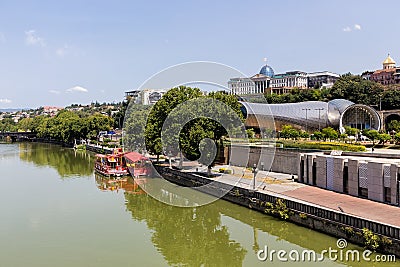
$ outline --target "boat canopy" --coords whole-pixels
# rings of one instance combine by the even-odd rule
[[[125,156],[126,160],[128,160],[132,162],[137,162],[143,160],[148,160],[148,158],[137,152],[128,152],[130,153],[126,153]]]

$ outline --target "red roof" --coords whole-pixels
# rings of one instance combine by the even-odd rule
[[[136,162],[141,160],[145,160],[149,159],[147,158],[141,154],[137,152],[128,152],[130,153],[126,153],[125,156],[126,159],[132,162]]]

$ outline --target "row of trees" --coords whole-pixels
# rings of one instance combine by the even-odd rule
[[[236,97],[222,92],[214,92],[204,95],[198,88],[194,88],[183,86],[170,89],[151,109],[138,106],[129,107],[125,119],[125,128],[126,134],[124,138],[124,144],[128,149],[139,151],[145,149],[155,155],[159,155],[170,152],[175,155],[181,151],[185,157],[192,160],[197,159],[204,164],[210,166],[215,156],[216,150],[215,144],[220,146],[222,138],[230,133],[240,134],[245,133],[240,137],[245,137],[246,133],[243,128],[240,132],[240,127],[244,119],[240,108],[241,106]]]
[[[400,91],[398,86],[392,85],[385,88],[383,85],[375,82],[363,79],[361,76],[348,73],[341,76],[330,89],[325,88],[317,89],[301,89],[297,88],[293,89],[288,93],[280,95],[266,93],[265,97],[268,103],[290,103],[306,101],[327,101],[340,98],[342,99],[346,99],[358,104],[364,104],[374,106],[378,109],[380,107],[385,110],[396,109],[400,109]]]
[[[331,100],[330,89],[304,89],[294,88],[288,93],[279,95],[277,94],[271,93],[273,94],[267,93],[265,95],[266,102],[271,104],[282,103],[293,103],[307,101],[327,101]]]
[[[315,131],[311,136],[308,132],[301,130],[296,129],[289,125],[285,125],[279,133],[279,138],[289,139],[293,139],[296,140],[300,138],[306,139],[311,137],[317,140],[336,140],[339,138],[343,138],[343,139],[347,137],[347,135],[340,135],[336,130],[331,127],[327,127],[323,129],[320,131]]]
[[[58,113],[55,117],[43,116],[39,116],[32,118],[25,118],[16,123],[6,120],[1,121],[2,128],[0,130],[5,131],[30,131],[36,133],[39,138],[48,138],[69,143],[73,142],[76,139],[86,138],[93,139],[97,137],[99,131],[103,131],[110,130],[114,124],[114,120],[107,116],[100,114],[89,115],[81,117],[76,113],[71,111],[63,110]]]
[[[306,131],[296,129],[289,125],[285,125],[279,133],[279,138],[290,139],[296,140],[300,138],[306,139],[310,138],[317,140],[341,140],[343,141],[347,139],[351,141],[354,140],[359,140],[360,136],[362,135],[366,137],[373,142],[373,146],[377,142],[381,143],[379,144],[384,144],[389,141],[395,141],[396,143],[400,143],[400,132],[391,135],[387,133],[383,133],[376,130],[366,129],[361,131],[358,129],[345,126],[345,133],[342,134],[337,131],[331,127],[326,127],[320,131],[316,131],[309,135]]]

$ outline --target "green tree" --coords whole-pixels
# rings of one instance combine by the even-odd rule
[[[145,135],[146,147],[149,152],[158,156],[164,151],[172,151],[172,153],[177,153],[179,149],[176,145],[176,140],[179,140],[179,146],[186,157],[192,160],[199,159],[202,154],[200,150],[200,142],[207,138],[213,140],[215,144],[221,141],[222,137],[227,135],[227,130],[237,129],[241,125],[238,125],[234,118],[239,118],[240,123],[244,120],[241,111],[241,106],[236,97],[222,92],[211,93],[207,96],[203,95],[200,89],[182,86],[170,89],[153,107],[149,114],[145,128]],[[223,121],[226,123],[225,127],[219,122]],[[164,131],[162,135],[163,127]]]
[[[202,96],[200,89],[181,86],[180,87],[172,88],[165,94],[162,97],[152,108],[149,114],[146,125],[145,130],[145,141],[147,150],[152,154],[159,156],[163,151],[161,140],[161,135],[163,124],[172,110],[180,104],[192,99],[198,98]],[[168,150],[170,148],[163,148]]]
[[[390,134],[384,133],[382,133],[378,135],[377,139],[378,139],[380,143],[384,144],[392,138]]]
[[[287,139],[291,138],[290,132],[293,128],[292,126],[288,125],[284,125],[282,128],[281,132],[280,130],[280,136],[278,137],[282,138]]]
[[[6,118],[0,121],[0,131],[3,132],[13,132],[17,131],[17,126],[13,119],[9,118]]]
[[[364,129],[363,132],[364,135],[368,138],[373,141],[373,145],[375,145],[375,141],[378,140],[379,134],[380,133],[376,130]]]
[[[394,135],[394,139],[397,145],[398,144],[400,143],[400,132],[399,132]]]
[[[127,111],[125,118],[124,127],[125,132],[124,139],[124,147],[130,151],[137,151],[141,153],[145,150],[145,138],[144,134],[146,127],[146,123],[147,117],[150,111],[150,106],[144,106],[132,105]],[[160,143],[157,150],[161,154],[161,140],[154,140]],[[151,125],[148,126],[151,127]],[[151,129],[148,130],[151,131]],[[155,144],[152,145],[155,146]]]
[[[25,118],[19,121],[17,126],[19,130],[24,131],[32,131],[33,127],[33,119],[31,118]]]
[[[350,127],[351,126],[344,126],[345,130],[345,133],[349,136],[355,136],[359,133],[359,129]]]
[[[397,132],[400,132],[400,121],[395,120],[391,120],[388,124],[388,131],[392,131],[393,130]]]
[[[304,131],[300,131],[299,134],[300,137],[306,139],[307,139],[311,136],[310,135],[308,132]]]
[[[388,89],[383,92],[383,94],[381,94],[381,103],[380,103],[383,110],[400,109],[400,92],[399,88],[395,87],[389,87]]]
[[[322,128],[322,132],[321,130],[323,137],[324,135],[324,139],[334,140],[338,139],[338,132],[334,129],[331,127],[327,127],[323,129]]]
[[[332,99],[341,98],[346,99],[356,103],[370,105],[377,105],[379,102],[379,97],[383,92],[383,86],[378,83],[360,78],[362,76],[349,74],[342,75],[335,83],[332,88],[330,92]]]
[[[63,110],[54,117],[37,116],[33,120],[29,122],[31,130],[36,133],[39,138],[49,138],[68,143],[72,143],[74,139],[89,138],[97,135],[99,131],[103,131],[110,130],[113,124],[113,120],[109,117],[101,114],[96,114],[84,117],[80,117],[76,112],[65,110]]]
[[[248,138],[250,139],[255,138],[255,132],[253,128],[248,128],[250,129],[246,129],[246,133]]]
[[[344,142],[344,140],[349,136],[345,133],[339,135],[339,139],[343,142]]]
[[[324,135],[319,131],[315,131],[313,134],[314,138],[319,141],[323,139],[324,137]]]

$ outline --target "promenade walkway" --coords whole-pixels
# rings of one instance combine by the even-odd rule
[[[292,181],[292,175],[272,172],[260,171],[257,175],[257,191],[300,202],[310,203],[314,205],[327,208],[349,214],[369,220],[391,225],[396,227],[400,227],[400,207],[397,207],[382,203],[375,202],[370,200],[351,196]],[[248,189],[252,189],[252,180],[253,174],[247,169],[243,172],[243,168],[233,167],[235,175],[224,174],[218,178],[218,181]],[[221,168],[227,166],[215,166],[214,170]],[[189,169],[186,171],[192,171],[195,169]],[[205,172],[205,169],[200,170]]]

